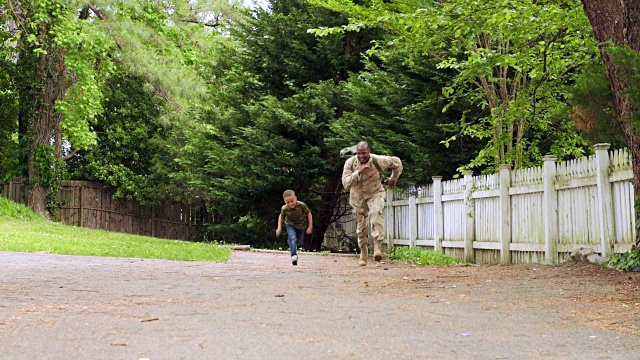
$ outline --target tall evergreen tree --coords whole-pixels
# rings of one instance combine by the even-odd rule
[[[353,144],[339,141],[328,143],[327,139],[335,137],[330,125],[342,117],[349,105],[341,84],[351,73],[362,70],[361,54],[369,48],[374,31],[363,31],[319,38],[309,33],[308,29],[329,23],[338,26],[347,23],[347,19],[333,12],[313,6],[301,0],[273,0],[268,9],[255,9],[245,21],[240,21],[231,29],[231,38],[234,44],[227,56],[233,60],[222,81],[212,75],[212,81],[218,85],[217,105],[211,108],[203,117],[208,124],[190,134],[187,146],[183,148],[178,160],[184,170],[173,177],[191,185],[188,189],[192,196],[206,197],[213,213],[212,238],[261,245],[275,245],[278,240],[264,234],[272,234],[282,201],[282,192],[289,187],[314,210],[315,230],[311,239],[307,239],[306,248],[319,249],[327,228],[333,220],[333,214],[341,192],[341,177],[342,161],[339,157],[340,148]]]

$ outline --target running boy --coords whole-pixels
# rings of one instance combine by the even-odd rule
[[[292,264],[297,265],[298,258],[297,253],[297,246],[303,246],[305,228],[307,234],[311,234],[313,226],[312,215],[306,204],[297,200],[294,190],[286,190],[283,194],[285,205],[281,207],[281,212],[278,219],[278,225],[275,236],[279,237],[282,231],[282,223],[284,219],[288,236],[288,243],[290,248]]]

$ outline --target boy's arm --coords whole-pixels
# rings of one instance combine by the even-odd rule
[[[313,225],[313,218],[311,212],[309,211],[307,215],[308,221],[308,227],[306,231],[307,234],[311,234],[312,233]]]
[[[282,214],[281,212],[278,218],[278,224],[276,232],[276,237],[279,237],[282,231]]]

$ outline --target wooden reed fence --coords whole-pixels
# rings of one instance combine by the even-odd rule
[[[58,194],[58,201],[61,205],[56,214],[56,218],[67,224],[82,227],[171,239],[190,240],[195,240],[199,238],[198,225],[202,224],[205,215],[196,207],[168,201],[161,206],[142,206],[136,200],[120,199],[113,199],[113,191],[105,187],[101,182],[79,181],[62,181]],[[2,185],[2,196],[20,203],[26,203],[27,184],[25,179],[17,178]]]

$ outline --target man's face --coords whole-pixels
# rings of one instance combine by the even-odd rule
[[[284,201],[287,206],[287,207],[292,209],[296,207],[297,201],[297,197],[292,195],[285,198],[284,197]]]
[[[368,162],[370,157],[370,149],[365,146],[361,145],[359,145],[356,149],[356,155],[360,164],[363,164]]]

